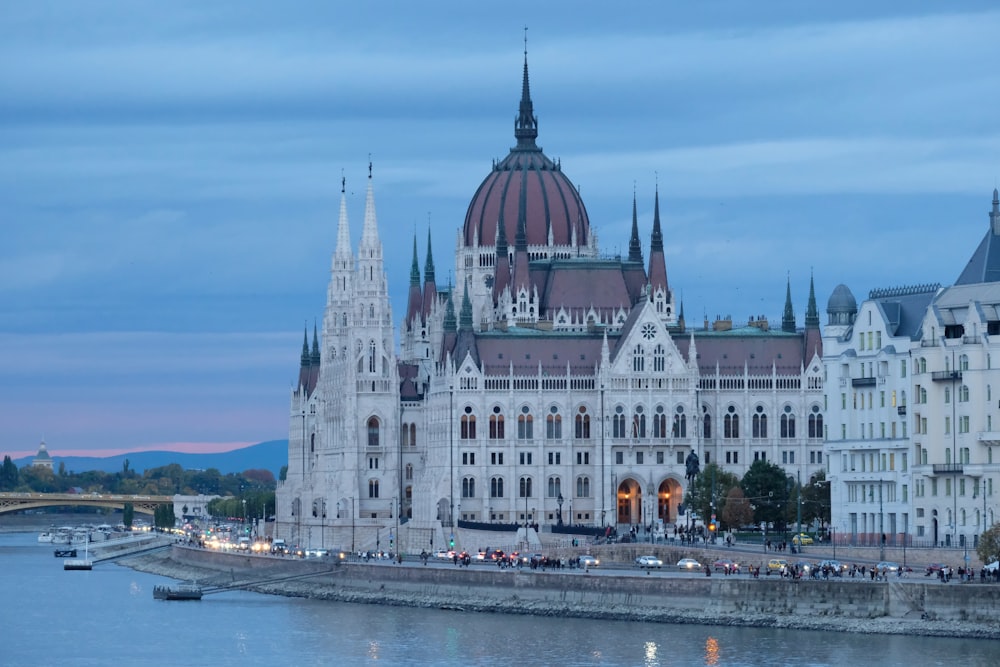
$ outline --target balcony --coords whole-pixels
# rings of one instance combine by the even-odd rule
[[[951,371],[935,371],[931,373],[932,379],[934,381],[961,381],[962,377],[962,372],[957,370]]]
[[[932,468],[934,474],[964,474],[963,464],[959,463],[947,463],[945,464],[933,464]]]
[[[977,441],[982,444],[987,445],[1000,445],[1000,432],[994,431],[989,431],[987,432],[979,432],[977,435]]]
[[[897,406],[897,412],[898,416],[905,416],[907,413],[907,409],[906,405],[899,405],[901,406]]]
[[[872,387],[876,385],[876,377],[863,377],[861,378],[853,378],[851,381],[852,387]]]

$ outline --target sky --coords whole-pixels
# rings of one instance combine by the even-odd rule
[[[422,268],[430,229],[439,285],[453,276],[455,240],[475,189],[512,147],[526,36],[539,145],[580,189],[603,254],[627,252],[634,192],[646,257],[655,188],[659,187],[668,276],[690,324],[719,317],[781,319],[787,279],[800,327],[813,275],[822,321],[831,290],[844,282],[861,302],[872,288],[954,282],[988,227],[987,214],[1000,172],[1000,9],[991,2],[658,2],[364,2],[73,2],[0,0],[0,456],[33,454],[43,438],[55,456],[157,449],[220,451],[288,436],[289,395],[297,378],[303,330],[322,317],[344,176],[354,244],[360,235],[369,158],[395,322],[405,311],[413,237],[417,237]]]

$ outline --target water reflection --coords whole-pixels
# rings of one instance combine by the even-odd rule
[[[705,644],[705,665],[714,666],[719,664],[719,653],[720,653],[718,641],[713,637],[707,637]]]
[[[644,662],[647,667],[655,667],[660,664],[657,655],[658,651],[658,646],[655,642],[647,641],[644,645]]]

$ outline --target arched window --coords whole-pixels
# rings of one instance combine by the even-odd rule
[[[417,447],[416,430],[416,424],[412,422],[409,426],[410,434],[410,447]]]
[[[546,418],[546,439],[561,439],[562,435],[561,430],[561,415],[558,414],[558,408],[555,406],[550,406],[550,413]]]
[[[576,485],[577,485],[576,496],[585,498],[590,496],[590,481],[588,476],[581,476],[577,478]]]
[[[731,439],[739,438],[739,418],[734,406],[729,406],[728,411],[724,418],[724,438]]]
[[[376,373],[376,345],[374,340],[371,340],[369,346],[369,373]]]
[[[968,402],[970,395],[969,388],[967,385],[963,385],[959,388],[958,397],[959,402]]]
[[[378,418],[373,416],[367,421],[368,441],[368,447],[379,447],[380,439],[380,424]]]
[[[574,434],[576,439],[590,439],[590,417],[587,413],[586,407],[580,406],[579,411],[575,418],[575,425]]]
[[[820,412],[819,406],[812,406],[812,414],[809,415],[808,422],[808,438],[823,438],[823,416]]]
[[[502,440],[505,436],[504,419],[501,409],[498,405],[493,408],[493,413],[490,417],[489,432],[490,439],[498,439]]]
[[[709,413],[708,415],[707,408],[703,408],[704,415],[703,420],[703,428],[702,437],[708,439],[712,437],[712,432],[711,417]]]
[[[462,498],[475,498],[475,477],[464,477],[462,483]]]
[[[633,351],[633,372],[644,372],[645,351],[641,345],[637,345]]]
[[[504,485],[502,477],[492,477],[490,483],[490,494],[492,498],[500,498],[504,497]]]
[[[518,414],[518,439],[523,440],[528,440],[533,439],[533,418],[528,407],[523,405],[520,416]]]
[[[409,481],[413,479],[413,465],[408,463],[405,467],[405,480]]]
[[[409,435],[410,433],[408,424],[404,422],[401,424],[400,435],[400,444],[403,448],[409,446]]]
[[[379,498],[379,480],[373,479],[369,481],[368,487],[369,489],[369,498]]]
[[[316,434],[312,433],[310,436],[310,453],[315,452],[315,438]]]
[[[653,368],[654,372],[661,373],[665,371],[665,352],[664,348],[661,344],[657,344],[654,348],[653,353]]]
[[[780,438],[795,438],[795,419],[790,406],[784,406],[784,413],[781,417],[780,430]]]
[[[532,479],[529,477],[521,477],[519,481],[519,497],[524,498],[532,496]]]
[[[673,437],[680,438],[687,438],[686,429],[686,417],[683,406],[678,405],[675,410],[675,414],[673,420],[673,424],[672,431]]]
[[[547,496],[551,498],[555,498],[561,495],[561,480],[558,476],[548,477],[548,492]]]
[[[476,419],[471,407],[467,406],[464,411],[465,413],[461,418],[460,439],[476,439]]]
[[[653,418],[653,438],[667,438],[666,417],[663,405],[658,405],[655,410],[656,413]]]
[[[969,371],[969,358],[965,353],[959,356],[958,370],[963,371]]]
[[[632,438],[646,438],[646,417],[643,412],[643,408],[641,405],[635,407],[635,412],[633,416]]]
[[[918,373],[927,373],[926,369],[927,365],[926,358],[921,357],[918,362]]]
[[[620,405],[615,408],[615,414],[613,417],[613,438],[626,438],[626,420],[624,414],[624,408]]]
[[[764,412],[763,406],[757,406],[755,413],[752,418],[752,437],[758,439],[767,438],[767,416]]]

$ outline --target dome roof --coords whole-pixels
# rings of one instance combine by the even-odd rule
[[[834,290],[828,302],[827,309],[827,314],[842,313],[857,314],[857,304],[855,298],[849,288],[843,284],[839,284]]]
[[[497,163],[479,187],[468,208],[463,231],[464,244],[471,247],[476,241],[483,246],[494,246],[498,230],[498,223],[502,222],[505,239],[512,244],[517,243],[520,223],[523,219],[524,243],[535,246],[548,245],[550,237],[553,244],[564,246],[587,246],[590,235],[589,219],[579,193],[562,171],[560,165],[548,158],[536,144],[538,119],[533,114],[529,90],[527,60],[525,57],[521,103],[515,126],[515,136],[518,142],[505,159]]]

